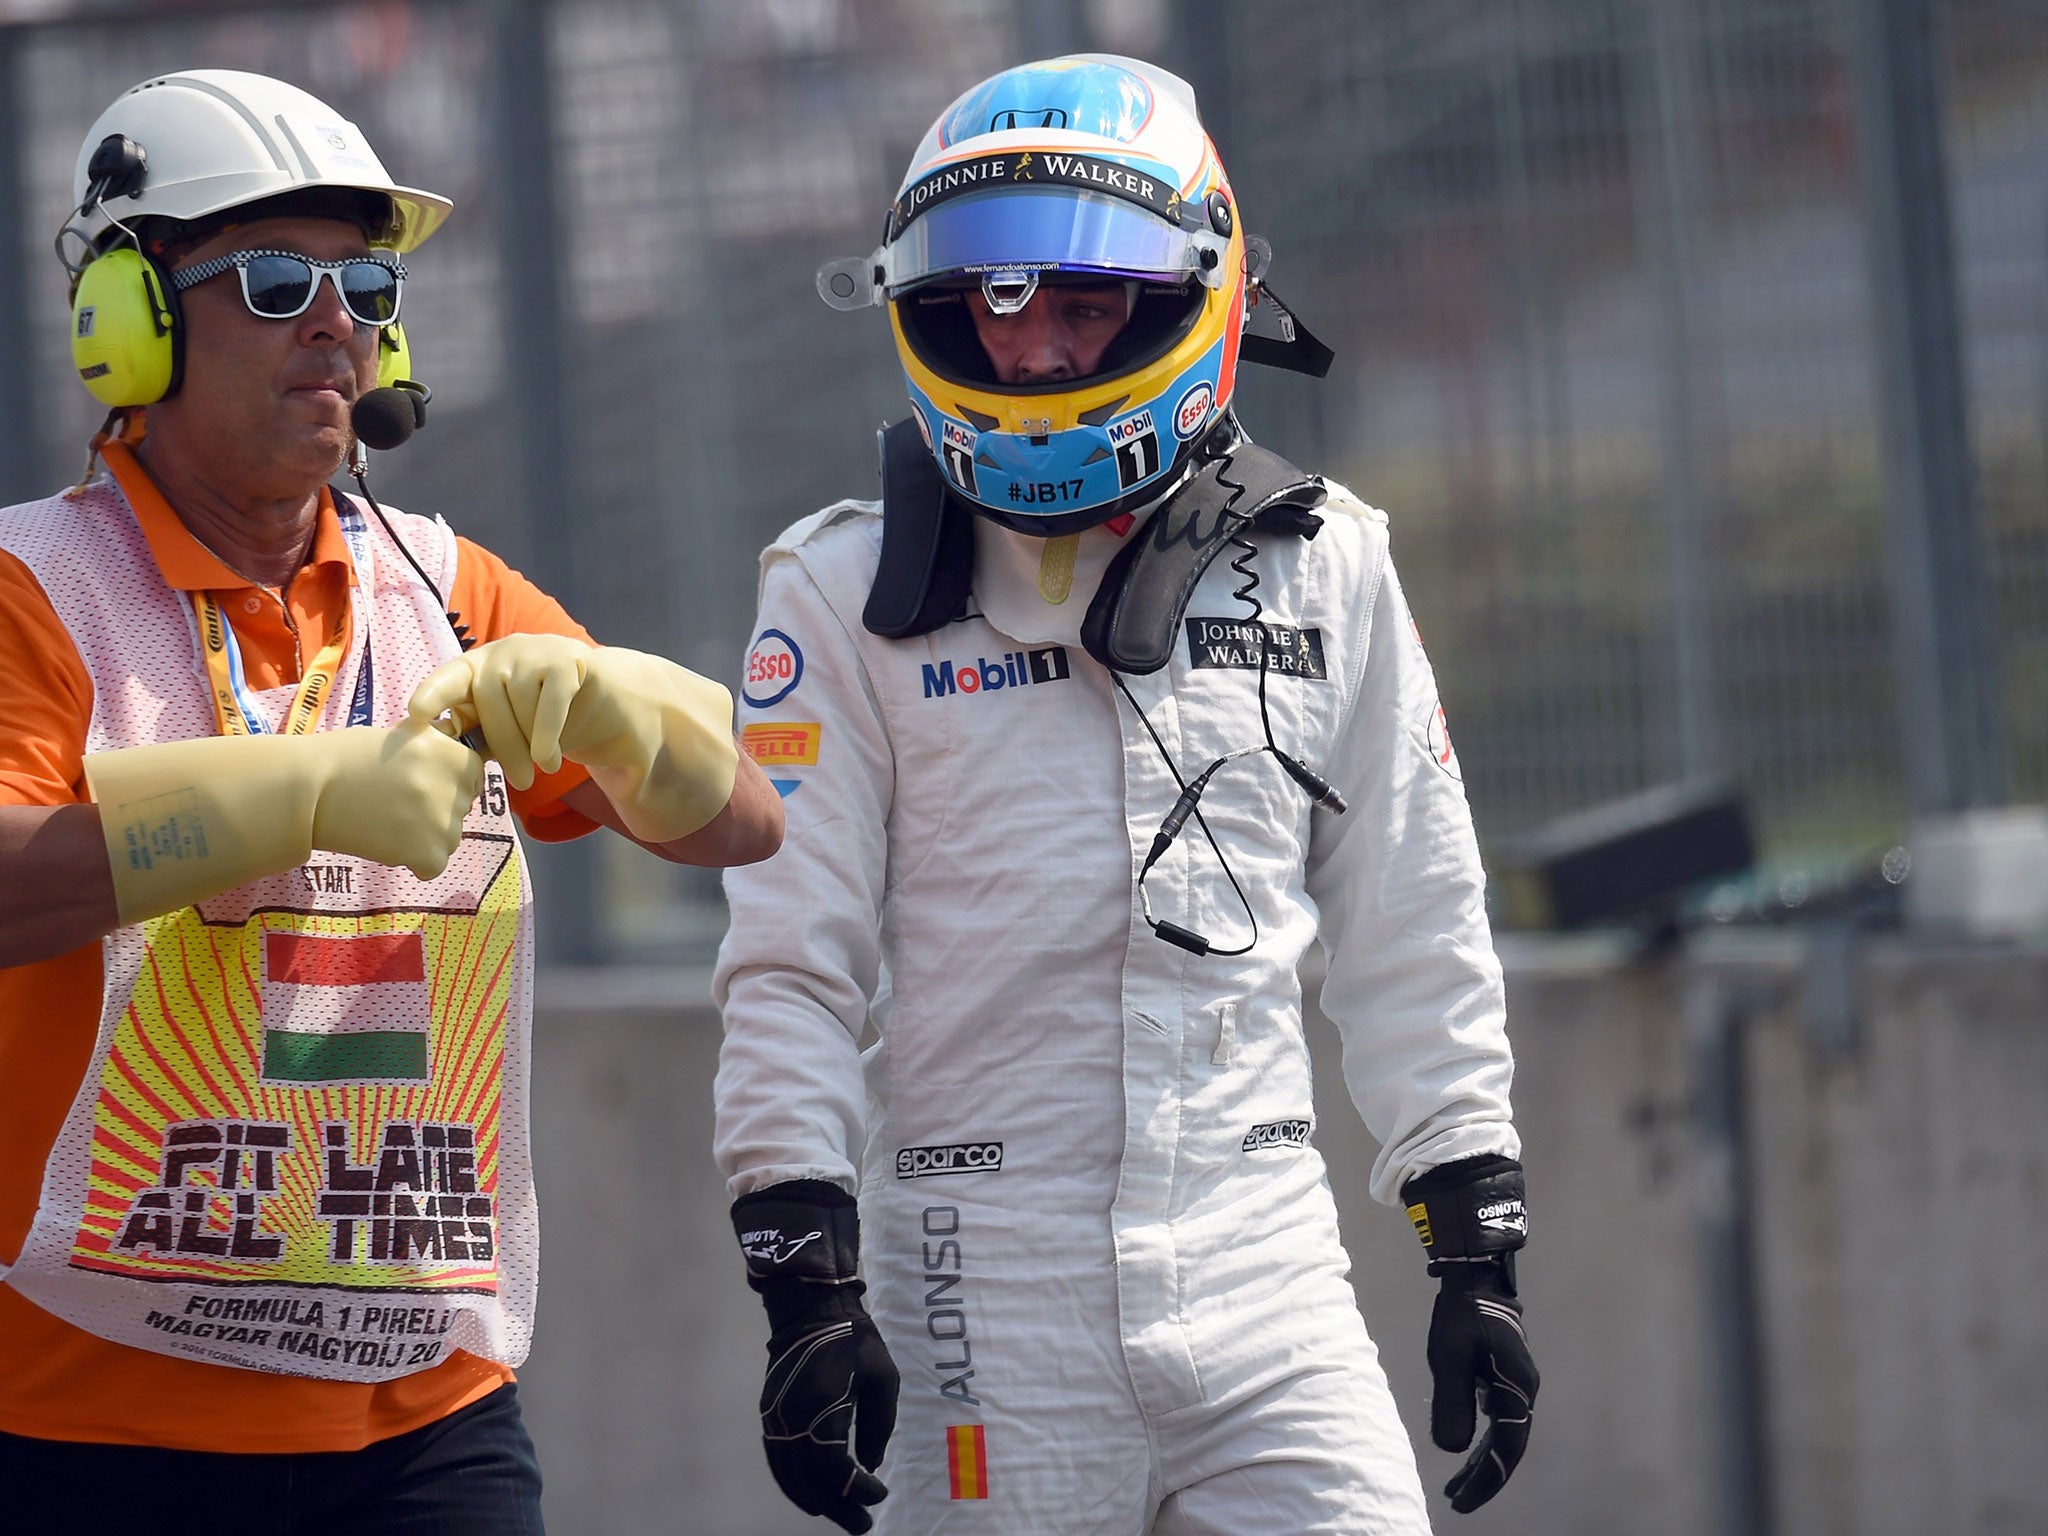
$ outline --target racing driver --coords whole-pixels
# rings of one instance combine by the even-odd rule
[[[1184,81],[1135,60],[1087,55],[1007,69],[954,101],[918,147],[874,255],[827,265],[818,286],[834,308],[885,307],[909,385],[912,415],[883,434],[883,499],[841,502],[796,523],[764,552],[757,629],[743,680],[743,743],[785,794],[789,838],[778,860],[726,874],[733,919],[715,979],[725,1028],[715,1140],[749,1274],[771,1320],[762,1427],[772,1472],[794,1503],[854,1531],[1014,1533],[1415,1533],[1429,1528],[1416,1462],[1354,1298],[1313,1123],[1298,967],[1320,938],[1350,1096],[1381,1144],[1370,1188],[1408,1208],[1441,1284],[1428,1344],[1436,1444],[1472,1453],[1446,1489],[1459,1512],[1492,1498],[1523,1454],[1536,1387],[1513,1272],[1526,1227],[1503,1002],[1473,830],[1431,672],[1391,563],[1384,515],[1248,440],[1232,409],[1240,360],[1324,371],[1330,355],[1289,316],[1279,339],[1246,332],[1251,304],[1280,304]]]

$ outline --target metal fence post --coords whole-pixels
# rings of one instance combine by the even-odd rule
[[[1240,83],[1237,50],[1240,6],[1237,0],[1171,0],[1172,57],[1167,62],[1191,84],[1197,96],[1202,124],[1228,167],[1235,151],[1242,159],[1242,147],[1238,142],[1235,98]]]
[[[1315,258],[1311,228],[1284,229],[1275,207],[1282,201],[1276,181],[1262,175],[1262,159],[1276,152],[1249,122],[1243,97],[1251,77],[1243,46],[1258,14],[1239,0],[1170,0],[1168,39],[1161,62],[1188,81],[1196,96],[1201,123],[1233,178],[1233,189],[1248,231],[1273,237],[1282,275],[1277,289],[1316,312],[1316,295],[1304,278]],[[1239,370],[1237,399],[1254,434],[1268,445],[1311,468],[1330,469],[1332,400],[1341,383],[1262,369]],[[1339,377],[1347,359],[1339,349]],[[1328,335],[1329,321],[1315,322]]]
[[[659,489],[667,503],[665,556],[683,570],[693,563],[719,572],[752,573],[763,542],[751,525],[734,513],[746,496],[741,452],[746,416],[742,391],[705,382],[738,379],[745,366],[745,348],[720,280],[728,270],[704,214],[712,196],[706,177],[705,130],[698,116],[705,86],[708,23],[693,9],[679,6],[674,13],[680,122],[673,142],[664,147],[653,172],[676,212],[667,250],[674,301],[659,323],[668,332],[667,359],[655,384],[667,430],[655,448]],[[698,595],[693,609],[675,606],[668,616],[666,639],[676,660],[731,683],[737,661],[731,646],[756,618],[752,583],[720,580]],[[798,510],[784,507],[777,514],[786,523]],[[790,303],[818,302],[802,291]],[[685,876],[710,889],[715,879]]]
[[[28,212],[23,160],[27,142],[19,77],[25,34],[20,28],[0,25],[0,358],[7,361],[0,369],[0,505],[13,504],[46,492],[39,482],[40,447],[36,382],[30,362],[34,355],[30,317],[36,313],[29,291],[29,275],[23,238]]]
[[[1699,385],[1712,359],[1700,320],[1700,230],[1696,201],[1702,182],[1697,141],[1696,34],[1688,19],[1692,0],[1652,0],[1647,13],[1647,35],[1636,40],[1638,90],[1635,113],[1639,136],[1654,146],[1637,191],[1655,285],[1662,355],[1659,375],[1663,524],[1666,548],[1675,720],[1670,736],[1674,770],[1682,777],[1710,776],[1724,767],[1718,720],[1718,690],[1712,631],[1712,572],[1705,533],[1713,502],[1711,454]]]
[[[492,0],[494,64],[491,101],[497,159],[493,178],[499,200],[502,322],[505,336],[516,339],[517,371],[503,397],[517,498],[529,542],[530,573],[574,614],[577,604],[573,437],[569,421],[569,325],[556,178],[554,94],[550,70],[550,0]],[[557,963],[591,964],[601,958],[596,852],[589,838],[534,851],[548,899],[537,933],[542,957]]]
[[[672,603],[662,629],[667,655],[736,689],[741,673],[736,647],[753,634],[756,590],[752,581],[763,541],[759,530],[738,512],[749,499],[745,450],[748,416],[746,391],[729,382],[744,378],[749,355],[747,317],[733,315],[733,296],[724,290],[735,265],[723,254],[705,211],[710,205],[705,126],[699,115],[718,63],[708,35],[719,23],[697,6],[672,7],[679,122],[652,171],[676,213],[667,252],[674,302],[658,323],[667,334],[666,359],[653,385],[667,429],[654,446],[657,490],[664,500],[661,555],[675,571],[709,570],[733,575],[704,585],[685,603]],[[682,931],[666,955],[677,964],[707,959],[716,951],[728,918],[716,869],[673,866],[663,871]],[[776,529],[809,508],[780,507]],[[789,303],[817,302],[800,290]]]
[[[1083,51],[1087,48],[1087,23],[1081,0],[1022,0],[1015,8],[1019,52],[1023,59],[1036,59]]]
[[[2001,803],[2005,794],[2005,757],[1994,590],[1987,573],[1968,414],[1945,161],[1941,67],[1931,0],[1846,0],[1869,249],[1873,329],[1876,336],[1902,753],[1911,810],[1924,814]]]
[[[1772,1536],[1775,1527],[1768,1409],[1764,1399],[1763,1338],[1750,1219],[1753,1191],[1745,1081],[1747,1021],[1775,999],[1733,974],[1721,975],[1692,945],[1679,960],[1677,976],[1689,1067],[1694,1158],[1694,1193],[1711,1372],[1708,1400],[1713,1404],[1718,1528],[1726,1536]]]

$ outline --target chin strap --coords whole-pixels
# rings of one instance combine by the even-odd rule
[[[1246,333],[1240,340],[1240,357],[1242,361],[1299,373],[1319,379],[1327,376],[1336,354],[1316,337],[1265,280],[1261,278],[1259,287],[1264,299],[1274,307],[1281,335],[1277,338]]]
[[[1144,675],[1161,669],[1173,655],[1179,624],[1201,576],[1234,535],[1253,523],[1269,531],[1312,538],[1322,525],[1311,509],[1323,504],[1327,493],[1321,480],[1243,437],[1233,417],[1227,417],[1213,430],[1189,479],[1154,511],[1136,537],[1110,564],[1080,629],[1083,646],[1094,659],[1115,671]]]

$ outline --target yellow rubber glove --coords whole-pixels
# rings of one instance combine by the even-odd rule
[[[633,835],[647,842],[668,842],[696,831],[718,815],[732,795],[739,759],[731,731],[732,705],[728,689],[663,658],[625,648],[595,647],[558,635],[518,634],[487,643],[445,664],[420,683],[408,706],[414,718],[425,721],[451,711],[461,729],[479,726],[514,789],[530,788],[536,770],[553,773],[565,758],[585,766]]]
[[[202,738],[92,754],[85,758],[86,777],[100,809],[122,924],[139,922],[305,862],[315,848],[406,867],[424,879],[439,875],[461,839],[463,815],[483,785],[483,761],[476,753],[428,725],[410,720],[394,728],[360,727],[303,735]]]

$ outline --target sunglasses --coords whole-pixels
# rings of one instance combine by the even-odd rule
[[[249,311],[260,318],[293,319],[310,309],[323,274],[331,279],[348,313],[358,323],[379,328],[397,321],[406,270],[402,262],[370,255],[328,262],[281,250],[248,250],[229,253],[171,273],[172,286],[179,293],[233,269],[239,273],[242,295]]]

